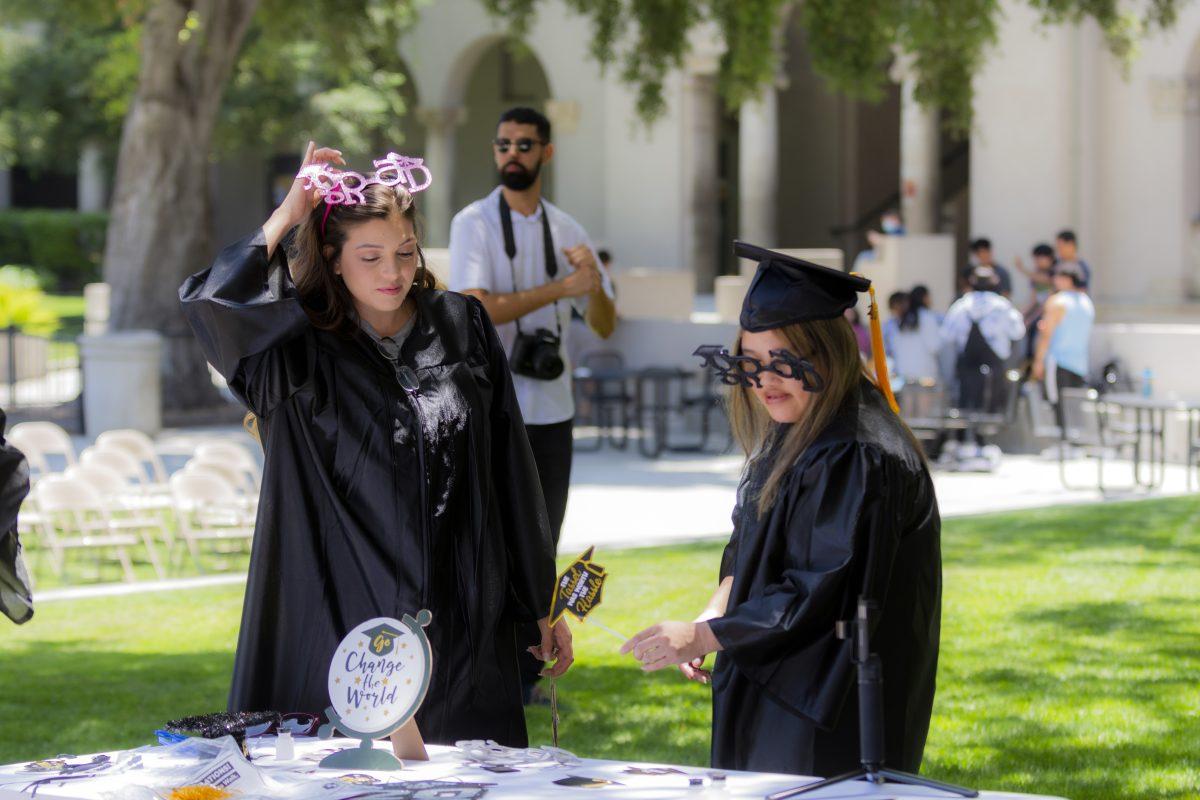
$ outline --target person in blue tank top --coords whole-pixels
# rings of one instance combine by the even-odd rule
[[[1063,388],[1085,386],[1088,369],[1088,344],[1095,317],[1094,304],[1085,291],[1086,279],[1075,262],[1060,262],[1055,268],[1053,278],[1055,293],[1046,301],[1033,367],[1033,378],[1043,381],[1047,399],[1054,404],[1059,425],[1063,424],[1059,392]]]

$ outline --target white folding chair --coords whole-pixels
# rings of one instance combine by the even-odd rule
[[[254,526],[253,520],[235,491],[226,480],[208,469],[185,469],[171,476],[169,483],[175,503],[180,534],[198,569],[202,570],[199,546],[203,541],[249,543],[253,536]]]
[[[77,463],[76,453],[70,435],[61,427],[51,422],[43,421],[33,421],[16,424],[9,433],[9,438],[28,442],[37,448],[43,456],[52,455],[62,456],[68,466]]]
[[[146,433],[133,429],[118,429],[103,432],[97,438],[95,446],[100,449],[121,449],[135,457],[141,464],[150,466],[148,476],[152,481],[165,484],[168,477],[161,459],[155,448],[154,442]]]
[[[24,428],[28,423],[23,423],[16,426],[6,434],[6,440],[25,455],[29,464],[32,479],[37,479],[52,472],[49,461],[46,457],[47,452],[53,454],[57,452],[55,448],[61,447],[61,442],[49,442],[50,451],[42,449],[47,445],[47,438],[39,434],[37,429]],[[71,464],[64,456],[64,468]]]
[[[130,494],[131,487],[125,477],[93,460],[92,463],[73,466],[66,471],[65,476],[81,480],[89,484],[99,492],[104,502],[101,512],[107,520],[109,530],[114,533],[125,532],[135,532],[141,537],[151,563],[160,579],[166,577],[154,540],[156,534],[169,549],[173,543],[173,538],[159,508],[146,506],[144,496]]]
[[[117,474],[128,484],[127,491],[133,491],[135,487],[145,487],[149,482],[141,465],[134,456],[121,449],[102,449],[96,445],[85,449],[80,456],[80,464],[87,466],[97,466]]]
[[[247,449],[239,444],[228,441],[215,441],[202,444],[197,447],[194,456],[197,460],[208,463],[224,463],[233,467],[244,473],[249,480],[248,487],[250,491],[255,493],[259,490],[261,483],[261,472],[257,460]]]
[[[95,487],[78,477],[62,475],[51,475],[40,481],[35,488],[37,503],[44,520],[40,528],[45,537],[56,575],[64,575],[66,554],[69,550],[92,550],[96,553],[98,562],[105,551],[112,550],[121,565],[125,579],[132,582],[136,579],[127,549],[138,545],[138,538],[130,534],[111,530],[102,494]]]

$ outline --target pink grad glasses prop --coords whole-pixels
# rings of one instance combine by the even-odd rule
[[[355,205],[367,202],[362,191],[370,184],[377,184],[391,187],[400,186],[412,194],[425,190],[432,184],[432,175],[421,159],[405,156],[390,151],[386,157],[372,161],[377,171],[365,176],[352,170],[338,170],[324,163],[315,163],[304,166],[296,177],[305,179],[304,189],[316,189],[326,204],[321,227],[322,237],[325,233],[325,224],[334,205]],[[424,173],[422,178],[417,173]]]

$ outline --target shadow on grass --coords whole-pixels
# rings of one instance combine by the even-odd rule
[[[1186,568],[1200,567],[1200,497],[1184,497],[1151,502],[1137,502],[1076,506],[943,520],[943,552],[947,566],[1010,566],[1062,561],[1065,553],[1085,558],[1092,566]]]

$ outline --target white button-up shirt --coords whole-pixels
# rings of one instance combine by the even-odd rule
[[[450,227],[450,289],[456,291],[478,289],[497,294],[527,290],[563,277],[574,270],[562,250],[587,243],[599,267],[599,261],[584,229],[568,214],[546,201],[529,217],[511,210],[516,255],[510,264],[505,248],[499,208],[500,186],[485,197],[472,203],[455,215]],[[526,425],[543,425],[566,421],[575,416],[567,342],[573,305],[582,313],[586,310],[587,297],[564,300],[536,309],[520,319],[521,330],[529,335],[540,327],[556,334],[555,313],[560,321],[563,340],[560,351],[565,367],[563,374],[555,380],[545,381],[514,374],[514,389]],[[542,222],[543,207],[548,217],[556,251],[554,256],[558,269],[555,279],[547,275]],[[506,352],[510,353],[517,331],[516,322],[496,326]],[[607,295],[613,297],[611,281],[601,265],[602,284]]]

